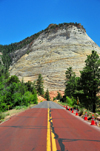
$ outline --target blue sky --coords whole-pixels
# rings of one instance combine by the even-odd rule
[[[0,0],[0,44],[10,44],[16,42],[18,42],[46,28],[49,24],[54,23],[58,24],[61,23],[67,22],[67,23],[71,22],[75,22],[80,23],[83,25],[86,30],[87,33],[90,37],[96,44],[100,46],[100,0]]]

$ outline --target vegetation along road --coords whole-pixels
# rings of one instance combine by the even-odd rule
[[[39,151],[90,151],[100,151],[100,130],[97,129],[83,121],[79,119],[79,117],[74,116],[74,115],[61,106],[51,101],[45,101],[19,114],[14,116],[9,120],[1,124],[0,125],[0,151],[34,151],[32,150]]]

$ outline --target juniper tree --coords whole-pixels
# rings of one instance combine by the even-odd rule
[[[50,99],[49,92],[47,88],[45,95],[45,97],[47,100],[48,102]]]
[[[70,79],[74,74],[75,76],[75,74],[72,69],[72,67],[67,68],[67,71],[65,72],[66,76],[66,81]]]
[[[43,95],[44,93],[43,83],[43,79],[41,74],[39,74],[36,85],[36,88],[39,95]]]
[[[65,96],[69,96],[69,97],[73,96],[74,93],[77,86],[77,79],[75,74],[72,69],[72,67],[67,68],[67,71],[65,72],[66,76],[66,80],[65,85],[66,89],[65,87]]]
[[[61,95],[60,92],[56,92],[58,93],[56,98],[59,100],[63,97]]]
[[[84,71],[79,72],[81,73],[80,79],[80,83],[83,91],[84,91],[84,95],[86,96],[86,99],[87,103],[86,101],[87,107],[88,107],[92,105],[92,110],[95,114],[96,107],[96,103],[97,99],[96,95],[98,91],[99,93],[100,79],[100,59],[96,51],[93,50],[91,55],[88,55],[86,60],[85,62],[85,66],[83,70]]]

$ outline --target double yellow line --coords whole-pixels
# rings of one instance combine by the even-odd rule
[[[55,136],[51,126],[50,127],[50,123],[52,123],[52,116],[50,119],[50,110],[48,107],[48,113],[47,126],[47,151],[51,151],[52,148],[52,151],[57,151],[56,143],[55,138]],[[52,139],[52,143],[51,145],[51,141]],[[51,132],[51,133],[50,134],[50,132]]]

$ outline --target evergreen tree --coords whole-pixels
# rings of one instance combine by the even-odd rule
[[[72,97],[74,93],[77,88],[77,83],[78,79],[72,69],[72,67],[67,68],[67,71],[65,72],[66,76],[66,80],[65,85],[66,86],[65,91],[65,96],[67,96]]]
[[[75,76],[77,75],[74,75],[70,77],[69,81],[67,81],[65,91],[65,96],[67,96],[72,97],[77,89],[78,77]]]
[[[23,77],[22,80],[19,84],[19,90],[18,90],[20,94],[21,92],[21,96],[25,94],[24,93],[28,90],[27,89],[26,83],[24,83]]]
[[[39,74],[37,81],[36,88],[39,95],[43,95],[44,93],[43,83],[43,79],[41,74]]]
[[[48,102],[50,99],[48,88],[45,94],[45,98],[47,99]]]
[[[92,110],[95,114],[96,104],[97,99],[96,95],[98,91],[99,93],[100,83],[100,59],[96,51],[92,51],[92,54],[87,56],[87,58],[85,62],[86,63],[84,68],[83,71],[81,71],[80,83],[85,96],[86,96],[86,99],[87,103],[86,101],[87,108],[89,108],[90,110],[92,104]]]
[[[59,100],[62,98],[61,94],[58,92],[57,91],[58,94],[56,98]]]
[[[36,105],[37,103],[37,99],[38,101],[37,94],[35,87],[33,87],[32,93],[34,96],[34,100],[33,100]]]
[[[7,83],[9,85],[14,82],[17,83],[21,82],[20,81],[19,79],[16,75],[12,75],[12,76],[8,78]]]
[[[28,91],[32,92],[33,88],[32,83],[33,82],[29,81],[25,83],[26,86]]]
[[[66,76],[66,81],[68,81],[74,74],[75,76],[75,74],[72,69],[72,67],[67,68],[67,71],[65,72]]]

